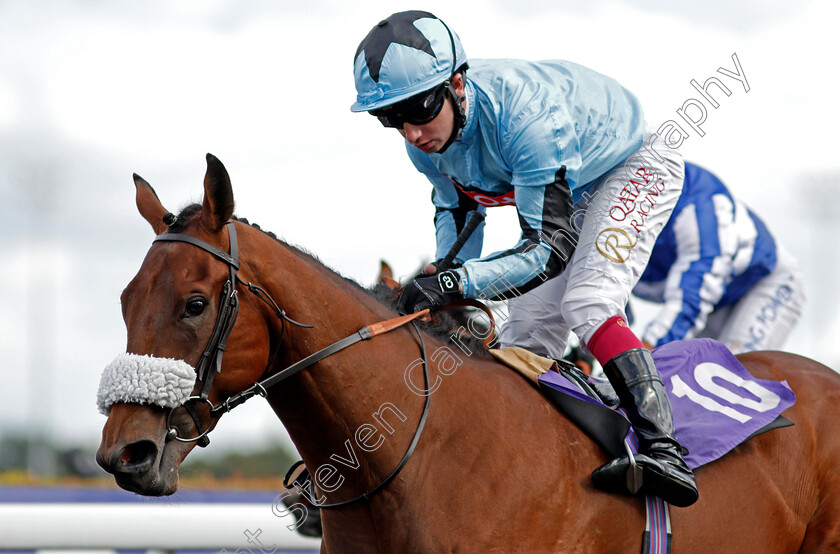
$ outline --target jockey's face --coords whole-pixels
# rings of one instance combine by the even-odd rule
[[[453,101],[448,95],[440,113],[430,122],[419,125],[405,122],[402,129],[399,129],[400,134],[411,144],[427,154],[437,152],[447,143],[454,130],[455,115]],[[461,74],[456,74],[452,80],[453,87],[460,98],[464,96],[464,83]]]

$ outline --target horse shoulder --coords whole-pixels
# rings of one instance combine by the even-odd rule
[[[756,437],[744,445],[761,453],[762,470],[772,469],[776,475],[787,475],[786,479],[777,479],[775,485],[788,501],[789,508],[803,521],[811,521],[805,544],[820,545],[813,550],[823,551],[827,544],[832,544],[832,550],[840,545],[840,526],[836,516],[840,511],[840,481],[836,469],[840,464],[840,438],[835,431],[840,414],[840,374],[820,363],[800,355],[774,351],[766,351],[738,355],[739,359],[754,376],[764,379],[786,380],[796,396],[796,403],[781,415],[794,422],[794,426],[775,430]],[[831,522],[825,524],[813,524],[820,521]],[[834,530],[826,531],[827,524]]]

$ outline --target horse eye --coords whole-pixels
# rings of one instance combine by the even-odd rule
[[[207,305],[207,301],[202,298],[192,298],[186,302],[184,317],[194,317],[202,314]]]

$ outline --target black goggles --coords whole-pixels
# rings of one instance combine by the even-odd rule
[[[398,103],[368,112],[379,119],[384,127],[402,129],[405,122],[417,125],[422,125],[430,122],[438,116],[441,111],[445,101],[447,88],[450,84],[446,82],[438,87],[417,95]]]

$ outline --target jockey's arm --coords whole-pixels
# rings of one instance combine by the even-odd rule
[[[479,257],[481,248],[469,251],[469,241],[458,257],[464,264],[457,270],[465,297],[481,299],[512,298],[528,291],[562,272],[576,246],[577,234],[572,225],[573,202],[570,182],[579,180],[581,159],[575,131],[568,115],[563,113],[554,114],[564,124],[558,129],[554,120],[547,122],[545,113],[539,103],[524,108],[506,126],[497,151],[481,172],[472,173],[461,177],[471,188],[495,197],[513,192],[521,230],[519,241],[509,249]],[[439,209],[436,218],[438,259],[446,254],[457,236],[453,209],[459,208],[463,191],[439,171],[428,157],[408,147],[409,156],[419,171],[425,174],[436,188],[432,200]]]
[[[437,179],[431,180],[435,186],[432,193],[432,200],[436,210],[434,220],[436,232],[436,252],[435,259],[440,260],[446,256],[464,227],[468,216],[471,211],[479,211],[484,214],[486,209],[468,196],[460,191],[442,175]],[[483,241],[484,221],[475,230],[456,256],[455,261],[456,265],[462,264],[465,260],[480,257]]]
[[[561,168],[556,175],[555,181],[546,185],[515,187],[516,205],[522,233],[519,241],[511,248],[476,259],[467,260],[458,271],[461,275],[464,294],[468,298],[491,299],[515,297],[530,290],[563,271],[576,246],[577,236],[571,224],[572,202],[570,188],[564,177],[565,171]]]

